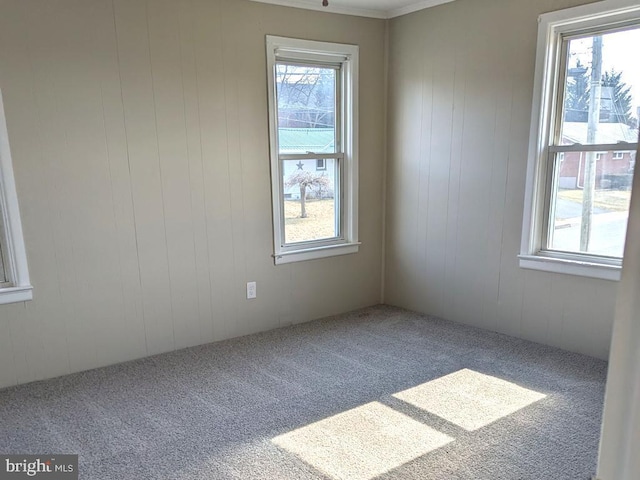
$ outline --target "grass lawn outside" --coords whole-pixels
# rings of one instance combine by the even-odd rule
[[[285,242],[290,243],[336,237],[335,226],[334,199],[317,200],[309,199],[306,203],[307,218],[300,218],[301,210],[300,201],[296,200],[288,200],[284,202],[285,224]]]

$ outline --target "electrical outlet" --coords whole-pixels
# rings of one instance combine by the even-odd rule
[[[257,296],[257,290],[256,283],[255,281],[253,282],[248,282],[246,286],[247,294],[247,299],[255,299]]]

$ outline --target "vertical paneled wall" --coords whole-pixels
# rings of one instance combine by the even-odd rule
[[[378,303],[381,281],[383,139],[384,21],[285,8],[237,0],[0,0],[0,87],[3,95],[35,300],[24,304],[0,305],[0,387],[50,377],[299,322]],[[361,252],[353,255],[280,266],[273,266],[264,35],[269,34],[356,44],[360,45],[360,206]],[[257,280],[258,299],[245,300],[245,282]]]
[[[599,357],[607,358],[617,283],[520,269],[517,257],[520,246],[538,14],[588,2],[587,0],[461,0],[390,20],[388,197],[386,216],[386,302],[460,322]]]

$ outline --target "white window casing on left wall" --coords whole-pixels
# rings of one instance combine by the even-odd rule
[[[23,302],[32,299],[32,287],[30,282],[16,188],[13,171],[8,135],[1,90],[0,93],[0,257],[0,304]]]

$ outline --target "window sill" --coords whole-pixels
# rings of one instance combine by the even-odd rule
[[[29,286],[12,287],[0,288],[0,304],[5,304],[23,302],[27,301],[32,300],[33,296],[33,287],[29,285]]]
[[[360,241],[354,243],[350,243],[303,249],[287,252],[278,253],[274,255],[275,263],[277,265],[310,260],[336,256],[357,253],[359,250]]]
[[[574,260],[555,258],[538,255],[518,255],[521,268],[538,270],[556,273],[572,275],[615,281],[619,281],[621,274],[621,266]]]

